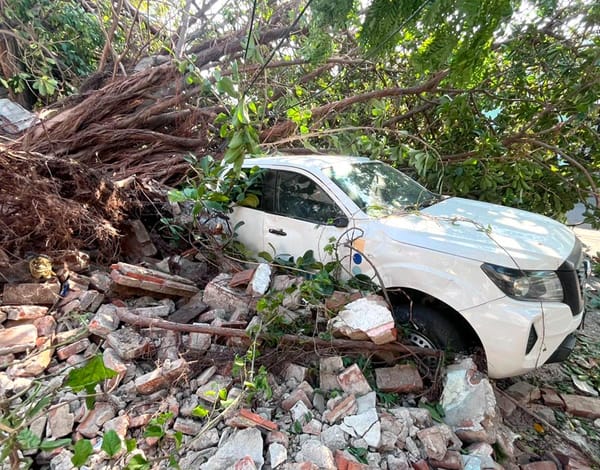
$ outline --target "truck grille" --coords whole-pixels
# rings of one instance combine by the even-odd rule
[[[575,247],[569,256],[562,265],[558,268],[557,273],[563,288],[564,296],[564,302],[570,307],[573,317],[579,314],[583,311],[584,305],[584,299],[583,290],[588,274],[588,268],[587,261],[584,261],[580,240],[576,240]]]

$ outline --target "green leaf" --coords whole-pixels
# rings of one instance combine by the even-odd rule
[[[68,445],[72,442],[70,438],[64,438],[62,439],[50,440],[46,440],[42,441],[39,447],[42,450],[51,450],[59,448]]]
[[[176,190],[169,190],[167,194],[168,194],[168,198],[170,202],[183,202],[187,200],[188,199],[182,191]]]
[[[36,449],[40,446],[41,442],[41,438],[35,434],[28,428],[21,430],[17,436],[17,441],[22,449]]]
[[[176,431],[173,436],[175,440],[176,445],[176,449],[178,449],[181,447],[183,440],[183,433],[180,431]]]
[[[219,80],[216,83],[217,90],[221,93],[225,93],[231,97],[236,97],[237,93],[235,89],[233,81],[228,77],[224,77]]]
[[[147,428],[145,430],[143,436],[146,437],[153,437],[160,438],[164,437],[165,433],[165,432],[162,426],[155,424],[149,424]]]
[[[132,452],[137,447],[137,443],[136,439],[132,439],[134,438],[130,439],[125,439],[125,444],[127,452]]]
[[[171,454],[169,457],[169,466],[176,469],[180,469],[180,467],[177,460],[176,460],[175,456]]]
[[[104,433],[101,449],[105,451],[111,458],[118,453],[122,448],[121,444],[121,440],[116,431],[112,430],[108,430],[108,431]]]
[[[204,418],[208,416],[210,412],[209,411],[209,410],[199,405],[194,408],[192,412],[192,415],[197,417]]]
[[[27,413],[27,417],[33,417],[35,416],[44,408],[50,403],[52,399],[52,395],[47,395],[40,399],[33,408],[30,409]]]
[[[86,439],[81,439],[75,443],[73,450],[74,454],[71,460],[74,466],[79,467],[83,466],[88,460],[89,456],[93,454],[93,447],[90,441]]]
[[[101,355],[96,355],[91,359],[82,367],[71,370],[65,384],[66,386],[71,387],[74,392],[78,392],[85,389],[90,393],[94,393],[95,386],[106,380],[114,377],[118,374],[114,370],[110,369],[105,366]]]
[[[254,194],[248,194],[243,200],[238,202],[238,204],[242,206],[254,208],[258,207],[258,206],[260,202],[258,197]]]
[[[133,456],[125,468],[125,470],[149,470],[151,467],[148,461],[141,455],[137,454],[138,455]]]

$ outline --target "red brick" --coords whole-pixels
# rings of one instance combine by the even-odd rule
[[[281,402],[281,406],[284,410],[289,411],[298,401],[302,401],[308,409],[312,408],[312,404],[308,397],[304,391],[300,389],[295,389],[290,395],[290,396],[285,399]]]
[[[258,414],[254,413],[248,409],[242,408],[239,412],[240,416],[249,420],[250,420],[256,424],[256,426],[263,428],[269,431],[274,431],[278,430],[278,425],[271,421],[264,418]]]
[[[418,461],[413,463],[412,466],[414,470],[430,470],[431,467],[429,465],[426,461],[421,459],[421,460]]]
[[[462,457],[458,451],[448,450],[442,460],[429,459],[429,462],[433,467],[451,470],[462,470],[463,466]]]
[[[521,465],[521,470],[557,470],[557,467],[555,463],[551,461],[537,461],[539,462],[534,462],[523,465]]]
[[[4,284],[3,301],[4,305],[52,305],[59,299],[60,285],[56,282],[42,283],[44,284],[36,283],[10,284]]]
[[[37,330],[39,336],[48,337],[52,336],[55,332],[57,324],[56,321],[52,315],[45,315],[45,316],[35,319],[33,323]]]
[[[256,470],[256,466],[253,460],[250,456],[245,456],[234,464],[233,470]]]
[[[562,395],[566,405],[566,410],[573,415],[593,419],[600,418],[600,398],[575,395]]]
[[[555,390],[551,389],[543,388],[541,392],[543,402],[548,406],[558,407],[565,408],[565,403],[562,397]]]
[[[57,355],[60,360],[65,360],[69,357],[84,351],[89,347],[91,343],[86,337],[82,339],[68,345],[58,348],[56,352]]]
[[[137,378],[135,382],[136,389],[138,393],[146,395],[167,387],[171,385],[176,380],[188,370],[188,363],[183,359],[179,359],[166,364],[149,373]]]
[[[16,326],[0,330],[0,355],[21,352],[34,348],[36,345],[36,341],[38,336],[36,327],[33,325],[26,324],[24,325]]]
[[[349,395],[337,404],[332,410],[328,410],[323,413],[323,418],[330,424],[334,423],[346,416],[354,414],[358,409],[355,397],[354,395]]]
[[[338,381],[342,389],[347,393],[351,393],[360,396],[371,392],[372,390],[366,379],[357,364],[354,364],[349,367],[340,374],[338,376]]]
[[[248,269],[234,274],[232,278],[229,282],[229,287],[237,287],[244,286],[248,285],[251,281],[256,270],[257,269]]]
[[[46,315],[48,308],[44,306],[30,305],[20,305],[16,306],[0,306],[0,312],[6,313],[6,317],[10,320],[30,320],[37,319]]]
[[[334,456],[337,470],[360,470],[369,469],[368,465],[362,464],[353,456],[349,452],[341,450],[336,450]]]
[[[423,384],[422,379],[416,367],[411,364],[405,364],[392,367],[375,369],[377,387],[384,392],[394,392],[401,393],[420,392],[423,388]]]
[[[325,306],[327,309],[337,313],[339,311],[347,304],[355,300],[358,300],[362,296],[359,292],[354,293],[350,293],[338,291],[334,291],[332,295],[326,299]]]

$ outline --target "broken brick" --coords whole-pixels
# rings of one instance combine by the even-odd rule
[[[138,377],[135,381],[135,386],[139,394],[147,395],[169,386],[182,375],[188,371],[188,363],[183,359],[179,359],[174,361],[167,361],[160,367],[151,372]]]
[[[251,281],[253,277],[255,272],[255,268],[251,268],[253,269],[249,269],[235,273],[229,282],[228,285],[233,288],[236,287],[247,286]]]
[[[278,430],[278,425],[271,421],[264,418],[258,414],[254,413],[248,409],[244,408],[239,410],[239,415],[244,418],[254,423],[254,425],[269,431],[274,431]]]
[[[89,347],[91,343],[86,337],[82,339],[68,345],[58,348],[56,352],[57,357],[61,360],[65,360],[69,357],[84,351]]]
[[[375,369],[377,387],[383,392],[390,392],[405,393],[418,392],[423,389],[423,382],[416,366],[409,364],[399,364],[393,367]]]
[[[60,285],[55,282],[48,282],[46,283],[34,283],[12,284],[5,284],[3,294],[3,303],[6,305],[53,305],[59,299]]]
[[[172,295],[186,297],[190,297],[199,292],[198,288],[185,278],[164,273],[160,271],[144,268],[124,263],[112,264],[111,278],[117,284],[122,286],[135,288],[165,295]]]
[[[39,318],[45,316],[48,311],[48,307],[35,305],[19,305],[17,306],[0,306],[0,313],[4,313],[7,319],[20,321],[21,320],[31,320]]]
[[[327,410],[323,413],[323,417],[330,425],[349,415],[355,414],[358,409],[355,396],[353,395],[349,395],[338,403],[332,410]]]
[[[117,307],[110,304],[105,304],[100,307],[90,322],[88,326],[90,333],[101,337],[106,338],[109,333],[116,330],[119,326],[120,320],[117,314]]]
[[[353,364],[336,377],[340,385],[344,392],[360,396],[360,395],[364,395],[372,391],[372,390],[366,379],[357,364]]]
[[[35,347],[37,338],[37,328],[33,325],[27,324],[16,326],[0,330],[0,355],[12,353],[16,353],[26,351]]]

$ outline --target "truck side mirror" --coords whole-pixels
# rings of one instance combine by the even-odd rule
[[[348,218],[345,216],[339,216],[335,218],[334,218],[332,222],[332,225],[339,228],[343,228],[348,226],[349,222]]]

